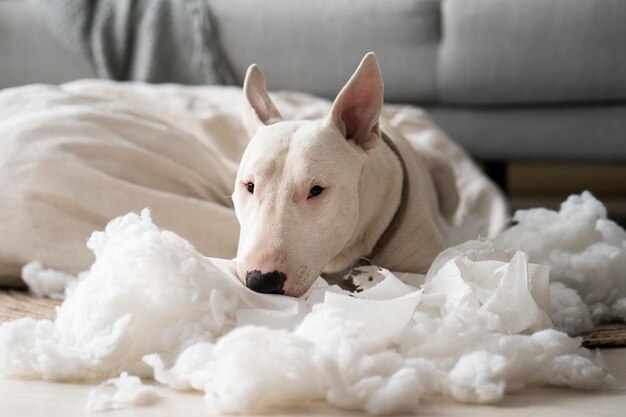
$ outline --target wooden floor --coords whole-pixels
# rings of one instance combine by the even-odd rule
[[[603,354],[608,367],[616,378],[616,384],[609,390],[598,392],[589,392],[549,388],[530,388],[517,393],[507,395],[504,401],[493,406],[459,404],[444,398],[436,398],[423,403],[416,415],[423,416],[461,416],[465,417],[478,416],[486,417],[495,416],[518,417],[569,417],[584,416],[621,417],[626,416],[626,348],[604,349]],[[86,413],[85,408],[87,394],[92,387],[88,385],[62,384],[39,381],[31,381],[0,379],[0,417],[67,417],[93,415],[110,417],[139,416],[169,417],[210,415],[205,406],[201,394],[196,392],[183,393],[161,388],[162,398],[150,406],[132,408],[96,413]],[[313,404],[302,409],[279,412],[281,416],[302,415],[313,416],[360,415],[356,413],[342,413],[322,405]]]

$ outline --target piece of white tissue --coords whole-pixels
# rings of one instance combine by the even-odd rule
[[[135,376],[130,376],[124,371],[119,377],[108,379],[95,388],[89,393],[86,407],[88,411],[100,411],[121,408],[138,405],[145,405],[154,402],[159,396],[158,391],[155,387],[143,385],[141,379]]]
[[[414,412],[423,397],[442,394],[464,402],[488,403],[500,400],[507,392],[529,385],[552,385],[583,389],[605,388],[612,380],[599,357],[580,347],[581,340],[551,328],[550,314],[563,329],[588,325],[582,316],[570,323],[553,308],[577,309],[583,304],[571,293],[549,284],[547,267],[533,263],[524,252],[506,251],[486,241],[472,241],[444,251],[433,264],[421,289],[407,284],[388,271],[382,269],[380,283],[353,295],[319,280],[302,299],[254,293],[237,280],[233,262],[201,256],[187,241],[172,233],[155,227],[147,210],[138,215],[131,213],[111,221],[103,232],[95,232],[88,243],[97,260],[68,293],[55,321],[25,319],[0,325],[0,375],[7,377],[36,377],[55,380],[90,380],[127,373],[152,378],[174,389],[203,391],[210,411],[225,413],[251,413],[303,405],[311,401],[324,401],[335,407],[378,414]],[[550,303],[550,293],[559,295],[556,303]]]

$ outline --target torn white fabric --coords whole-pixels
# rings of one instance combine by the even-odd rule
[[[249,413],[298,405],[321,399],[336,407],[384,414],[415,411],[423,397],[440,393],[465,402],[495,402],[509,391],[533,384],[589,389],[603,388],[612,381],[601,361],[580,347],[580,340],[548,328],[550,306],[545,267],[530,263],[523,252],[511,253],[483,241],[470,242],[442,253],[427,275],[422,289],[407,284],[383,269],[380,283],[353,295],[319,280],[303,299],[254,293],[241,284],[234,272],[234,262],[204,257],[177,234],[156,228],[146,210],[139,215],[131,213],[111,221],[104,231],[95,233],[87,243],[97,259],[89,271],[80,277],[60,308],[56,321],[24,319],[0,325],[0,375],[12,377],[38,377],[55,380],[89,380],[127,373],[143,377],[154,376],[157,381],[176,389],[204,391],[209,409],[225,413]],[[575,306],[577,302],[561,301],[557,305]]]
[[[158,388],[142,384],[141,378],[129,375],[123,371],[119,377],[108,379],[89,392],[86,409],[89,411],[99,411],[122,408],[131,406],[144,405],[154,402],[159,397]]]
[[[493,261],[472,261],[470,256],[458,256],[446,262],[432,278],[428,280],[424,288],[432,296],[443,295],[446,300],[443,306],[443,313],[466,308],[477,308],[494,313],[499,317],[503,325],[502,332],[519,333],[528,330],[537,330],[553,326],[546,312],[550,312],[549,284],[548,267],[529,263],[526,254],[518,251],[509,262]],[[480,241],[476,243],[477,247],[481,245]],[[466,248],[472,247],[466,243]]]

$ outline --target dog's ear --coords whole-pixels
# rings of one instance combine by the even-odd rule
[[[383,82],[375,54],[371,52],[364,57],[359,66],[348,82],[339,93],[333,104],[330,116],[331,120],[348,140],[352,140],[366,151],[375,147],[380,140],[380,134],[379,118],[383,103]]]
[[[243,89],[248,103],[244,115],[244,125],[250,137],[254,136],[259,128],[264,125],[268,125],[282,120],[283,119],[268,95],[265,79],[260,69],[256,64],[252,64],[248,69],[246,75]]]

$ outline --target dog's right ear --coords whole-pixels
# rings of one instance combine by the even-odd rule
[[[271,100],[267,91],[265,79],[260,69],[256,64],[252,64],[247,71],[244,83],[243,90],[247,100],[247,104],[244,116],[244,125],[247,132],[250,137],[254,136],[260,127],[281,121],[282,117]]]
[[[364,57],[359,66],[348,82],[339,93],[332,106],[330,119],[346,138],[353,141],[367,151],[375,147],[381,139],[379,119],[383,104],[383,81],[375,54],[371,52]]]

